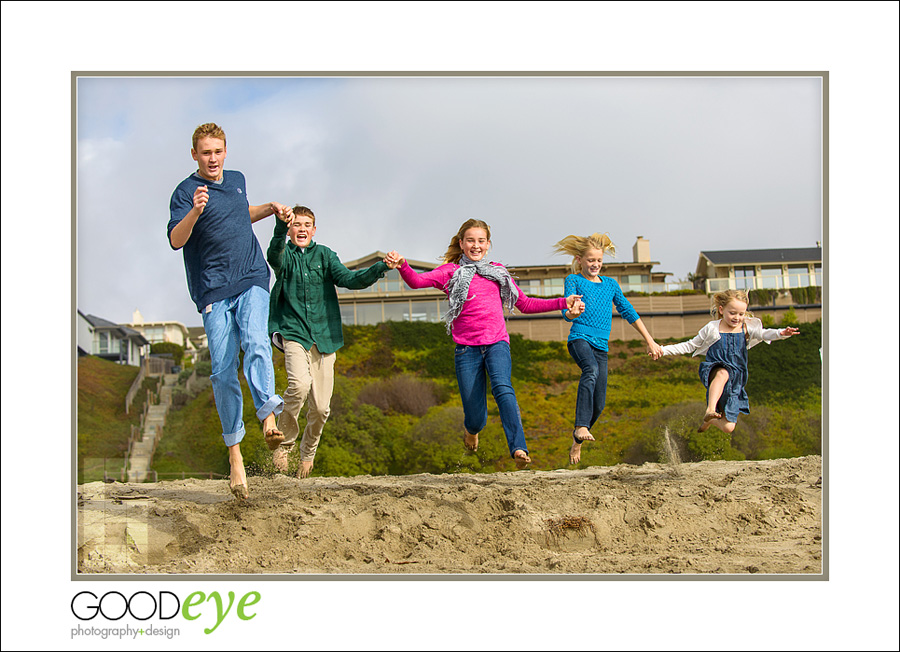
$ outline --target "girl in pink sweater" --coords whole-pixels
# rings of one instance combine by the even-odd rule
[[[484,221],[471,219],[464,223],[453,237],[444,256],[444,264],[429,272],[416,273],[396,251],[389,252],[384,261],[390,268],[399,268],[400,275],[409,287],[415,289],[430,287],[441,289],[449,296],[449,310],[443,318],[456,345],[455,366],[465,417],[464,447],[472,451],[477,450],[479,433],[487,423],[486,378],[490,378],[492,392],[498,406],[510,453],[518,469],[524,469],[530,462],[519,410],[511,381],[511,359],[508,334],[505,325],[504,308],[511,311],[514,307],[526,314],[565,310],[568,318],[573,319],[583,312],[584,306],[578,295],[554,299],[528,298],[518,287],[505,267],[485,260],[490,246],[490,228]]]

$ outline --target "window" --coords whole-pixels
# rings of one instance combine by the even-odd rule
[[[541,280],[529,279],[531,280],[516,280],[516,283],[521,290],[528,296],[540,296],[541,290]]]
[[[822,287],[822,268],[821,264],[815,264],[814,268],[815,272],[816,286]]]
[[[565,280],[561,278],[544,279],[543,296],[560,296],[564,294],[564,286]]]
[[[354,308],[353,304],[341,304],[340,309],[341,319],[344,324],[353,325],[355,324]]]
[[[808,265],[800,265],[794,264],[788,266],[788,287],[795,288],[810,286]]]
[[[749,290],[755,288],[754,282],[755,268],[751,266],[746,266],[742,267],[734,267],[735,279],[735,288],[739,290]]]
[[[634,291],[647,291],[649,283],[649,275],[645,274],[629,274],[619,276],[619,283],[623,292]]]
[[[410,317],[411,321],[419,321],[436,322],[440,320],[440,315],[438,307],[438,301],[433,300],[429,301],[415,301],[411,302],[411,313]]]
[[[394,303],[384,302],[384,321],[407,321],[409,317],[409,309],[408,302],[405,301],[400,303]]]
[[[165,341],[164,332],[164,327],[147,327],[144,334],[146,339],[152,343],[156,343]]]
[[[783,285],[783,271],[781,266],[763,266],[761,270],[761,280],[763,289],[780,289]]]
[[[98,332],[99,344],[99,354],[108,354],[108,348],[109,338],[108,333],[104,332]]]
[[[356,309],[356,321],[357,325],[370,325],[377,324],[383,321],[382,316],[382,307],[381,303],[376,303],[374,304],[357,304]]]
[[[399,274],[399,270],[390,270],[386,273],[385,277],[378,281],[375,286],[378,292],[396,293],[400,292],[404,284]]]

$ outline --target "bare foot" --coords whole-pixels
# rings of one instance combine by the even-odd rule
[[[514,452],[513,458],[517,468],[517,470],[521,470],[527,467],[532,461],[526,452],[526,451],[519,449]]]
[[[275,451],[285,439],[283,434],[277,427],[276,419],[274,413],[270,413],[263,421],[263,429],[265,441],[268,447],[271,451]]]
[[[472,451],[477,451],[478,447],[478,434],[471,434],[466,431],[464,438],[464,445],[467,450]]]
[[[714,412],[707,412],[704,416],[704,418],[697,432],[704,432],[712,425],[714,421],[721,419],[721,414]]]
[[[577,441],[573,441],[573,443],[570,449],[569,458],[570,464],[577,464],[580,462],[581,454],[581,443]]]
[[[301,479],[309,477],[314,465],[314,460],[301,460],[300,465],[297,472],[297,477]]]
[[[243,501],[249,499],[249,494],[246,475],[239,447],[240,446],[236,445],[229,448],[229,459],[231,468],[230,477],[230,491],[238,501]]]
[[[574,438],[582,442],[585,441],[595,441],[594,437],[586,427],[579,427],[574,430],[573,435]]]

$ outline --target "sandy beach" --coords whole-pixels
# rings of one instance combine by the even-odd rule
[[[136,484],[96,482],[78,486],[77,573],[82,574],[283,574],[298,576],[344,574],[575,574],[579,575],[658,574],[822,574],[822,461],[820,456],[760,461],[718,461],[677,464],[620,465],[579,470],[525,471],[507,473],[297,478],[282,476],[250,477],[250,500],[240,505],[231,495],[226,480],[186,480]]]

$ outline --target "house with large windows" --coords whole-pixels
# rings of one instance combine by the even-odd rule
[[[76,347],[79,355],[92,355],[121,364],[135,366],[140,366],[143,359],[149,355],[149,341],[140,333],[124,325],[117,324],[93,315],[86,315],[77,309],[76,318]]]
[[[709,294],[729,289],[750,290],[789,290],[793,288],[822,287],[822,248],[818,246],[809,248],[701,251],[694,276],[702,282],[702,288]]]
[[[194,348],[190,341],[188,328],[182,323],[175,321],[163,321],[147,322],[139,310],[135,309],[132,316],[133,321],[125,325],[139,332],[152,344],[167,342],[174,343],[186,348]]]
[[[344,324],[364,325],[392,321],[423,321],[438,322],[448,308],[445,293],[437,289],[408,289],[396,270],[390,270],[384,277],[371,287],[360,290],[337,289]],[[632,250],[632,261],[618,261],[612,257],[604,258],[603,275],[615,278],[625,292],[656,293],[690,288],[690,284],[665,282],[670,273],[653,270],[659,263],[650,258],[649,241],[639,236]],[[554,265],[509,266],[509,270],[522,290],[530,296],[547,297],[563,296],[565,278],[573,271],[568,261]],[[508,331],[536,340],[563,340],[567,338],[570,324],[557,313],[526,315],[516,312],[508,318]],[[661,312],[657,325],[658,330],[680,337],[686,333],[680,317],[672,319],[671,314],[683,311],[685,301],[691,302],[692,297],[635,297],[631,303],[645,304],[644,309],[649,310],[651,301],[659,305]],[[355,270],[367,267],[384,258],[384,252],[376,251],[364,257],[346,262],[346,267]],[[627,324],[616,324],[622,319],[614,318],[613,338],[631,339],[632,333]],[[441,263],[407,259],[408,264],[417,272],[430,271]],[[698,306],[708,311],[706,296],[694,298],[691,310]]]
[[[192,359],[196,357],[200,349],[206,346],[205,332],[199,326],[199,332],[195,326],[193,334],[182,322],[172,321],[157,321],[147,322],[139,310],[135,309],[132,316],[133,322],[125,325],[143,335],[151,345],[164,342],[174,343],[184,348],[185,355]],[[203,346],[197,346],[198,341]]]
[[[351,290],[344,288],[337,288],[343,324],[369,325],[389,321],[424,321],[437,322],[447,309],[446,295],[440,290],[430,288],[415,290],[408,288],[401,278],[398,270],[389,270],[384,277],[370,287],[359,290]],[[345,266],[352,270],[364,269],[383,259],[387,255],[379,250],[364,257],[346,262]],[[408,264],[417,272],[429,271],[437,267],[439,263],[432,263],[407,259]]]
[[[790,292],[791,288],[822,287],[821,249],[738,250],[725,252],[701,252],[696,275],[696,289],[688,282],[668,282],[671,273],[654,270],[659,263],[651,259],[648,240],[639,236],[632,249],[632,261],[620,261],[613,257],[604,258],[602,275],[616,279],[652,335],[658,339],[691,337],[709,320],[710,300],[708,294],[730,287],[760,290],[750,298],[756,298],[769,293],[772,297],[764,305],[751,305],[758,316],[769,314],[778,320],[779,312],[794,306],[799,322],[813,321],[821,317],[821,302],[797,301]],[[447,309],[446,295],[438,289],[410,290],[395,269],[371,287],[361,290],[337,289],[344,324],[368,325],[389,321],[438,321]],[[564,295],[564,280],[572,271],[568,261],[554,265],[508,266],[521,289],[530,296],[551,297]],[[557,313],[526,315],[516,312],[507,318],[508,331],[535,340],[567,340],[570,324]],[[640,336],[614,310],[611,339],[636,339]],[[384,258],[385,253],[378,251],[344,264],[350,269],[363,269]],[[411,267],[418,272],[435,269],[440,263],[408,260]],[[662,294],[691,289],[704,290],[705,294]]]

